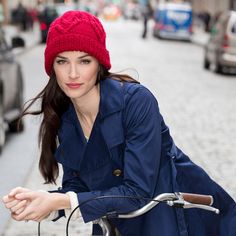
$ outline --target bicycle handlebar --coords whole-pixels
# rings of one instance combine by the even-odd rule
[[[187,201],[187,202],[195,204],[199,204],[211,206],[213,203],[213,197],[210,195],[193,194],[189,193],[180,193],[181,197],[182,195],[183,200]]]
[[[131,218],[139,216],[145,213],[150,210],[154,207],[159,203],[162,202],[166,202],[169,206],[185,208],[198,208],[214,212],[219,215],[219,210],[211,206],[213,203],[213,197],[210,195],[206,195],[187,193],[164,193],[157,196],[151,201],[147,204],[141,208],[135,211],[125,214],[120,214],[116,217],[121,218]]]
[[[147,204],[141,208],[135,211],[129,213],[116,215],[115,217],[120,218],[131,218],[139,216],[144,214],[150,210],[154,207],[160,202],[164,202],[168,205],[174,207],[179,207],[188,209],[191,208],[199,208],[205,210],[211,211],[217,214],[219,214],[219,210],[211,206],[213,203],[213,197],[210,195],[206,195],[187,193],[164,193],[157,196],[153,199]],[[110,226],[107,220],[108,216],[106,216],[101,218],[94,221],[93,223],[98,224],[102,227],[103,235],[107,236],[111,236],[111,231]]]
[[[164,193],[157,196],[151,201],[147,204],[141,208],[135,211],[128,213],[124,214],[120,214],[119,213],[118,218],[131,218],[142,215],[143,214],[147,212],[157,205],[159,202],[166,201],[171,201],[175,199],[176,200],[178,199],[176,195],[177,194],[171,193]]]

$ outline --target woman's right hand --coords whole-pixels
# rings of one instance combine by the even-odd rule
[[[17,215],[21,213],[25,208],[27,205],[27,200],[19,200],[15,198],[15,195],[19,193],[23,193],[31,191],[29,189],[20,187],[16,187],[10,191],[8,195],[5,195],[2,199],[2,200],[5,205],[5,207],[11,211],[11,213],[13,213]]]

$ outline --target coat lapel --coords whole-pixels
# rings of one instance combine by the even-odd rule
[[[101,92],[100,110],[101,120],[101,132],[106,143],[109,148],[110,148],[124,141],[124,136],[122,120],[122,111],[124,108],[124,100],[123,83],[119,81],[111,79],[107,79],[101,82],[101,88],[100,86]]]
[[[86,146],[86,141],[84,136],[78,119],[76,113],[72,104],[71,103],[68,110],[63,114],[62,119],[62,124],[58,134],[59,140],[59,146],[56,151],[55,153],[55,157],[57,161],[63,165],[64,165],[73,169],[78,170],[80,169],[81,161],[83,158],[85,152]]]

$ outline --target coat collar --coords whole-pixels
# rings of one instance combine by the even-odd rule
[[[100,82],[100,106],[99,110],[100,112],[101,118],[103,118],[112,114],[123,109],[124,107],[124,99],[122,95],[123,95],[123,87],[121,82],[110,78],[108,78]]]
[[[100,103],[99,108],[100,118],[105,118],[105,117],[110,115],[123,109],[124,107],[123,86],[123,85],[120,81],[109,78],[106,79],[101,81],[100,84]],[[71,104],[68,109],[61,118],[65,121],[79,122],[76,120],[78,119],[74,108],[72,104]]]

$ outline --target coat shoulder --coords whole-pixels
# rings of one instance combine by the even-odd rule
[[[140,102],[140,98],[143,101],[152,100],[156,100],[155,96],[153,94],[148,88],[141,84],[135,83],[125,82],[123,86],[124,90],[123,88],[125,100],[127,102],[132,98],[138,102]]]

